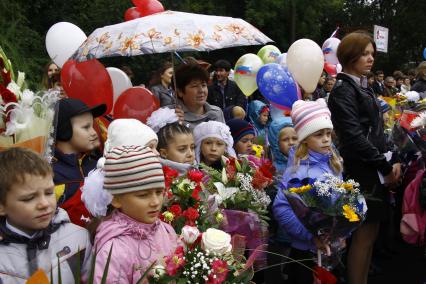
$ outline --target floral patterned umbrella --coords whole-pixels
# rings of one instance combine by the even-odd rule
[[[79,48],[73,56],[76,61],[83,61],[95,58],[118,56],[130,56],[179,51],[205,51],[237,46],[254,45],[261,45],[273,41],[256,28],[242,19],[171,11],[164,12],[155,14],[130,21],[118,24],[96,29]]]

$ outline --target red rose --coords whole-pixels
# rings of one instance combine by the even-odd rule
[[[163,166],[163,171],[165,179],[165,184],[166,188],[170,188],[171,185],[174,179],[177,178],[179,174],[178,171],[167,166]]]
[[[176,217],[175,218],[179,217],[182,213],[182,209],[181,209],[180,205],[176,204],[173,205],[167,210],[172,213],[174,213],[172,214]]]
[[[190,180],[195,182],[198,183],[203,179],[204,175],[201,171],[194,169],[188,171],[187,175]]]

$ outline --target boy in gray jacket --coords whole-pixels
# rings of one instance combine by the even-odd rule
[[[88,232],[83,228],[70,223],[66,211],[57,207],[54,189],[53,174],[50,165],[37,154],[29,150],[21,148],[12,148],[0,153],[0,283],[25,283],[27,279],[40,268],[48,275],[53,275],[52,283],[58,283],[58,262],[60,267],[62,283],[75,283],[74,277],[80,262],[81,275],[85,275],[90,264],[91,246]]]

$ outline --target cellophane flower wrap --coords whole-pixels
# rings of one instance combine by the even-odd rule
[[[54,141],[53,136],[54,131],[55,105],[59,98],[59,91],[52,91],[35,93],[25,87],[25,73],[19,72],[16,81],[13,80],[13,73],[10,62],[0,48],[0,71],[2,79],[0,86],[0,150],[12,147],[22,147],[29,148],[45,156],[46,159],[50,161],[52,154],[52,149]]]
[[[165,177],[166,189],[166,201],[164,202],[163,211],[161,215],[162,220],[172,225],[177,233],[180,234],[181,230],[185,225],[196,226],[203,230],[217,225],[220,220],[221,222],[220,212],[216,212],[216,214],[208,214],[207,195],[204,191],[204,185],[203,183],[204,173],[196,169],[190,169],[184,176],[179,176],[178,172],[170,167],[164,166],[163,169]]]
[[[324,235],[331,239],[344,238],[349,236],[351,232],[357,228],[365,219],[367,211],[367,205],[364,197],[360,192],[358,183],[353,180],[344,181],[337,177],[331,174],[325,174],[321,180],[316,180],[308,178],[301,180],[297,179],[293,179],[288,182],[287,188],[284,192],[294,212],[298,218],[309,231],[314,235]]]
[[[197,227],[189,226],[184,226],[180,237],[182,245],[178,246],[173,254],[165,257],[157,262],[147,274],[148,283],[158,283],[162,284],[171,283],[204,283],[209,284],[232,283],[249,283],[253,276],[253,271],[251,266],[238,251],[233,250],[233,240],[230,235],[223,231],[211,227],[201,234]]]
[[[266,159],[259,159],[253,156],[247,156],[237,159],[232,157],[228,158],[223,156],[222,160],[223,170],[219,171],[203,164],[201,166],[203,170],[208,176],[206,184],[208,190],[215,198],[219,207],[229,209],[253,212],[258,215],[261,220],[266,222],[268,219],[267,215],[268,213],[267,208],[271,201],[265,190],[273,181],[273,176],[275,169],[270,161]]]

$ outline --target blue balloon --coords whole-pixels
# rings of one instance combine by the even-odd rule
[[[425,60],[426,60],[426,46],[423,51],[423,55]]]
[[[257,74],[256,81],[259,89],[261,93],[268,101],[272,103],[280,106],[286,109],[291,109],[293,103],[299,99],[297,94],[297,90],[296,83],[292,76],[286,67],[276,63],[269,63],[271,64],[266,64],[259,69]]]

